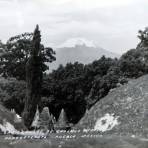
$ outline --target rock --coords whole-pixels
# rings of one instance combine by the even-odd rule
[[[5,132],[3,131],[7,131],[9,133],[14,133],[22,130],[26,130],[26,127],[24,125],[22,119],[20,122],[16,122],[16,119],[17,117],[14,111],[12,112],[8,110],[2,105],[0,103],[0,133]]]
[[[117,88],[111,92],[105,97],[103,98],[92,107],[89,111],[80,121],[76,126],[76,127],[81,128],[98,128],[96,129],[104,133],[116,134],[135,135],[140,135],[147,136],[148,130],[148,74],[137,79],[129,81],[128,84],[123,85],[123,86]],[[102,131],[101,127],[107,127]]]

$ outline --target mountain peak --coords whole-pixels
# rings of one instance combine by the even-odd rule
[[[66,48],[71,47],[83,46],[90,47],[96,47],[95,43],[92,41],[88,40],[84,38],[72,38],[67,40],[61,44],[56,47],[59,48],[68,47]]]

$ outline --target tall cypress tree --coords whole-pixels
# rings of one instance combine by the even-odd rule
[[[32,122],[36,111],[37,106],[39,103],[41,99],[41,95],[42,79],[43,75],[42,64],[42,60],[40,44],[41,40],[41,34],[40,36],[39,26],[37,25],[35,29],[32,42],[33,46],[30,57],[26,65],[26,81],[27,85],[26,92],[26,96],[24,112],[23,116],[24,118],[24,122],[27,128],[30,128]]]

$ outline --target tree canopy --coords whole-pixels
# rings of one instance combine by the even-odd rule
[[[0,55],[1,62],[0,63],[0,74],[5,77],[14,77],[18,79],[19,80],[25,80],[26,77],[25,72],[25,66],[28,59],[30,55],[33,48],[33,44],[32,41],[33,37],[33,33],[24,33],[10,38],[6,43],[7,44],[0,44],[0,48],[2,52]],[[40,46],[40,47],[42,62],[42,71],[44,72],[49,69],[48,65],[46,63],[54,61],[56,59],[54,55],[55,55],[55,53],[53,49],[49,47],[45,47],[42,43]]]

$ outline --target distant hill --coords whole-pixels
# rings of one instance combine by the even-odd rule
[[[86,128],[94,128],[104,133],[109,133],[126,134],[124,135],[130,134],[147,136],[148,130],[148,75],[144,76],[134,80],[129,81],[128,84],[122,86],[113,90],[104,98],[103,98],[92,107],[81,120],[77,126],[77,127]]]
[[[93,61],[98,59],[104,55],[107,57],[111,57],[113,58],[117,57],[117,58],[121,56],[119,55],[111,52],[100,47],[97,47],[96,45],[89,41],[87,41],[83,39],[71,39],[59,46],[55,49],[56,53],[56,61],[50,64],[50,70],[55,69],[57,68],[59,64],[67,65],[65,64],[72,61],[72,63],[77,61],[84,64],[87,64]]]

